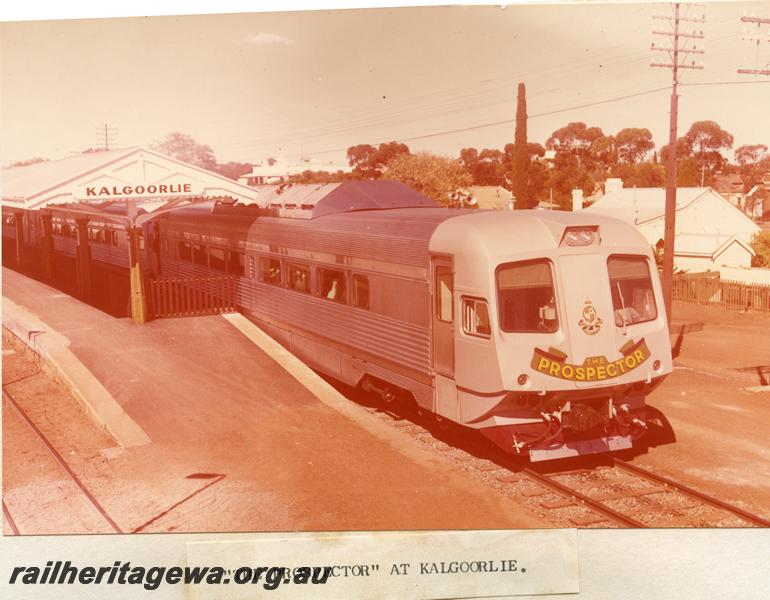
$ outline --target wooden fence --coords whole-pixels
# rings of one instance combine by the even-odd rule
[[[748,284],[740,282],[722,279],[717,276],[701,275],[675,276],[673,283],[673,300],[698,304],[718,306],[733,310],[743,310],[770,311],[770,285],[758,284]]]
[[[236,310],[236,294],[238,277],[219,276],[215,277],[169,279],[152,279],[148,281],[149,296],[149,310],[152,318],[195,316],[232,312]]]

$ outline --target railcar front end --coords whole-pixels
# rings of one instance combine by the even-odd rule
[[[630,226],[615,220],[576,214],[530,214],[470,214],[448,220],[438,227],[431,241],[434,266],[436,304],[433,330],[441,331],[441,321],[452,319],[452,340],[434,336],[434,357],[442,357],[436,377],[436,413],[482,432],[504,448],[536,461],[627,449],[645,432],[645,397],[672,369],[671,351],[663,299],[655,265],[648,243]],[[443,281],[438,264],[451,262],[453,281]],[[454,314],[441,308],[451,302]],[[451,361],[448,344],[453,344]]]

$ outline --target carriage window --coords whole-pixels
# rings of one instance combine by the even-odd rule
[[[489,337],[491,333],[487,302],[482,299],[463,297],[463,329],[465,333],[476,336],[485,337]]]
[[[657,309],[654,297],[648,261],[644,256],[610,256],[607,263],[616,325],[619,327],[654,320],[657,316]]]
[[[214,269],[225,271],[225,250],[220,248],[210,247],[209,250],[209,266]]]
[[[273,285],[281,285],[281,261],[278,259],[274,259],[263,257],[260,260],[261,281]]]
[[[449,322],[453,322],[453,274],[449,267],[437,266],[435,271],[436,275],[436,316],[440,321]]]
[[[193,263],[197,265],[203,266],[207,266],[207,258],[206,247],[201,244],[193,244]]]
[[[289,263],[287,266],[288,285],[290,289],[304,293],[310,293],[311,289],[310,284],[311,286],[310,270],[309,266]]]
[[[318,291],[321,296],[335,301],[345,303],[346,299],[345,278],[345,272],[341,270],[320,268],[317,270],[318,278]]]
[[[245,272],[245,256],[243,252],[231,251],[228,254],[228,266],[227,270],[229,274],[244,276]]]
[[[353,275],[352,286],[352,305],[359,308],[365,309],[369,309],[369,278],[363,275],[355,274],[357,275]]]
[[[550,263],[544,260],[531,261],[505,264],[497,269],[497,281],[500,327],[504,332],[555,332],[558,328],[558,323],[552,273]]]
[[[192,254],[191,245],[189,242],[181,241],[179,243],[179,256],[180,260],[188,261],[188,262],[192,260]]]

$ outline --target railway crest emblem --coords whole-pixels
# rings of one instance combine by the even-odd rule
[[[584,305],[582,311],[582,317],[578,323],[585,334],[592,335],[598,333],[604,321],[599,317],[595,307],[590,299],[584,299]]]

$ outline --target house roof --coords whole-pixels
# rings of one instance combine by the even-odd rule
[[[599,213],[622,220],[633,225],[640,225],[665,216],[665,188],[623,188],[606,194],[584,210]],[[710,188],[677,188],[676,210],[679,211],[711,192]]]
[[[676,235],[675,246],[675,251],[676,255],[682,255],[705,256],[715,258],[722,253],[733,244],[736,243],[744,248],[753,256],[755,253],[751,246],[746,243],[742,240],[734,235],[721,235],[680,233]]]

